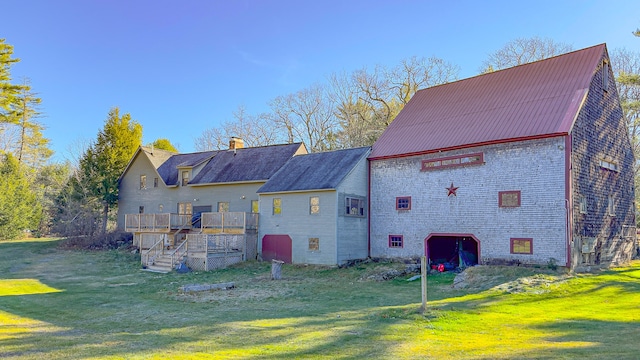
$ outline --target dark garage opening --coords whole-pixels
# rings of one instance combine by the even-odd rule
[[[444,270],[448,271],[471,266],[477,265],[479,256],[478,242],[475,238],[468,236],[431,236],[426,241],[426,251],[429,263],[432,268],[437,268],[441,263],[444,267]]]

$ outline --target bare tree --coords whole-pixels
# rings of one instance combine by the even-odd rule
[[[504,47],[489,55],[487,59],[482,64],[480,72],[485,73],[519,65],[544,59],[568,52],[572,50],[572,46],[568,44],[554,41],[554,40],[547,38],[533,37],[531,38],[518,38],[507,43]]]
[[[290,95],[277,97],[271,103],[273,114],[271,119],[276,127],[286,133],[287,142],[304,141],[312,152],[324,151],[336,148],[336,141],[337,121],[334,115],[333,105],[324,86],[317,84]]]
[[[197,151],[219,150],[228,148],[230,137],[237,137],[242,138],[246,146],[250,147],[271,145],[277,143],[279,139],[277,129],[272,125],[268,116],[262,114],[257,116],[253,116],[247,113],[244,106],[239,106],[237,110],[233,113],[234,120],[224,122],[221,127],[217,127],[206,129],[200,136],[195,139],[195,147]]]

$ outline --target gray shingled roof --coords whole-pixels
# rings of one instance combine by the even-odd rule
[[[167,186],[177,185],[178,181],[178,166],[195,166],[209,159],[218,153],[218,151],[208,151],[204,152],[181,154],[176,154],[172,156],[157,168],[158,172]]]
[[[295,144],[277,145],[260,147],[246,148],[219,151],[190,182],[190,185],[254,181],[266,181],[292,157],[303,146],[300,142]]]
[[[369,147],[358,148],[316,153],[296,156],[291,159],[256,192],[261,193],[267,193],[310,190],[335,189],[360,160],[367,156],[369,152]]]

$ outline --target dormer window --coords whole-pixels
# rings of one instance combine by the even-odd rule
[[[186,186],[189,182],[189,171],[185,170],[181,172],[181,184],[182,186]]]

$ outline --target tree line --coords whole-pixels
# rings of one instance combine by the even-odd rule
[[[32,89],[28,78],[15,84],[10,75],[10,67],[20,60],[13,56],[13,47],[0,38],[0,240],[19,237],[27,230],[36,235],[43,234],[96,238],[114,228],[118,193],[118,180],[131,157],[142,142],[143,127],[127,113],[121,113],[119,108],[110,109],[103,127],[94,139],[82,149],[75,162],[53,163],[49,161],[53,153],[43,132],[41,100]],[[304,142],[312,152],[372,145],[418,90],[457,80],[460,68],[437,57],[411,57],[392,67],[378,66],[330,75],[325,83],[314,84],[291,94],[276,97],[268,102],[269,112],[250,115],[243,106],[238,106],[231,119],[206,130],[195,139],[195,149],[199,151],[225,149],[231,136],[241,137],[247,146],[262,146],[281,143]],[[640,156],[640,54],[623,49],[612,51],[611,59],[634,153]],[[512,40],[484,60],[477,73],[486,73],[558,55],[572,50],[571,45],[535,37]],[[151,145],[157,148],[178,152],[168,139],[156,139]],[[636,189],[640,182],[640,166],[636,165]]]

